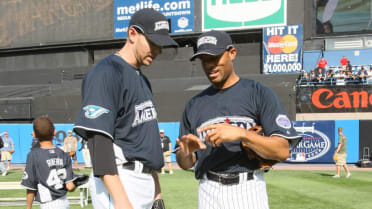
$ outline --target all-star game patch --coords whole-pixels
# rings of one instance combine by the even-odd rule
[[[287,129],[290,129],[291,127],[291,122],[287,116],[282,114],[279,114],[276,119],[276,124],[280,127]]]

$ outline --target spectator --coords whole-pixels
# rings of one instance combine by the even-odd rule
[[[323,30],[325,34],[329,33],[333,33],[333,25],[330,21],[326,21],[328,22],[323,23]]]
[[[316,80],[318,83],[322,83],[325,79],[325,74],[322,68],[320,67],[319,66],[315,72],[315,76]]]
[[[356,79],[354,75],[353,75],[351,71],[347,71],[344,78],[346,82],[346,84],[354,84],[356,83]]]
[[[9,135],[8,131],[4,131],[0,136],[3,136],[4,134],[4,137],[2,137],[4,145],[2,149],[1,147],[1,158],[2,162],[4,165],[5,167],[5,161],[7,161],[7,170],[10,170],[11,163],[12,157],[12,155],[14,151],[14,144],[12,139]]]
[[[340,61],[341,66],[342,70],[346,70],[346,66],[348,65],[348,61],[350,61],[344,56],[343,55]]]
[[[70,157],[74,160],[74,164],[75,166],[79,165],[77,163],[76,150],[77,152],[77,139],[76,137],[72,135],[72,130],[69,130],[68,133],[68,135],[64,140],[63,150],[68,153],[69,153]]]
[[[313,70],[311,70],[310,73],[309,78],[310,82],[317,82],[317,80],[315,75],[315,71]]]
[[[352,72],[353,70],[352,64],[351,66],[349,59],[348,62],[346,63],[348,63],[346,67],[346,71],[348,71]]]
[[[168,136],[164,135],[164,131],[162,128],[160,131],[160,135],[162,147],[163,155],[165,162],[168,166],[169,174],[173,174],[173,172],[171,162],[171,155],[170,157],[172,150],[172,145],[170,140]],[[161,170],[161,173],[164,174],[165,174],[165,165],[164,165]]]
[[[330,82],[332,84],[335,80],[334,74],[332,69],[331,69],[327,71],[326,76],[326,81]]]
[[[88,146],[88,141],[83,139],[84,138],[80,138],[79,142],[82,144],[81,148],[78,150],[83,152],[82,153],[85,165],[86,168],[90,168],[92,167],[91,165],[91,161],[90,154]]]
[[[323,73],[326,71],[327,65],[328,64],[324,57],[322,57],[317,64],[316,69],[319,68],[321,68]]]
[[[0,171],[2,172],[2,176],[5,176],[7,173],[7,171],[3,163],[0,162]],[[2,138],[0,136],[0,147],[1,149],[4,145]]]
[[[364,66],[362,66],[360,71],[358,72],[357,76],[360,83],[366,83],[366,82],[368,75],[367,71],[365,70]]]

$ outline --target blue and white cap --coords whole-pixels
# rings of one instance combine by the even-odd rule
[[[217,56],[221,54],[225,51],[230,49],[234,47],[230,35],[223,31],[219,31],[211,30],[211,31],[204,33],[200,35],[197,41],[197,52],[189,59],[192,61],[200,55],[202,54],[206,54],[210,55]]]
[[[164,15],[157,11],[151,8],[145,8],[135,12],[131,18],[129,25],[129,27],[133,27],[138,29],[142,33],[152,42],[157,45],[162,47],[169,46],[177,47],[179,45],[169,36],[170,28],[169,23],[167,19]]]

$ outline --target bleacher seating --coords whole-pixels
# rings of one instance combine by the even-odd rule
[[[352,65],[352,75],[355,79],[345,77],[345,76],[340,75],[342,71],[342,70],[341,66],[329,66],[326,71],[332,70],[334,74],[335,75],[331,78],[327,78],[321,81],[314,81],[314,79],[310,78],[309,73],[305,71],[303,71],[298,79],[298,82],[297,82],[299,86],[308,86],[329,85],[368,85],[372,84],[372,70],[370,70],[370,67],[372,67],[372,63],[367,65]],[[357,78],[358,73],[361,69],[364,66],[364,67],[368,74],[368,78],[364,80]]]

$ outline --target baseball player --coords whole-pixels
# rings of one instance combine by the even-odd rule
[[[150,83],[140,70],[141,65],[149,66],[161,52],[161,48],[165,46],[177,46],[176,42],[169,37],[169,24],[165,16],[153,9],[148,8],[137,11],[131,18],[128,28],[128,35],[126,43],[120,51],[105,58],[89,71],[83,80],[82,95],[83,99],[81,108],[74,127],[74,131],[83,138],[88,140],[88,146],[92,159],[93,172],[90,184],[90,190],[94,208],[119,208],[150,209],[155,199],[160,199],[160,187],[156,170],[160,170],[164,165],[157,119],[157,114],[152,97]]]
[[[40,143],[40,147],[33,148],[28,155],[26,167],[22,178],[21,185],[27,189],[27,209],[31,209],[34,198],[40,203],[40,209],[65,209],[69,208],[69,202],[66,196],[67,191],[72,191],[75,187],[73,180],[74,180],[71,162],[69,155],[53,145],[52,141],[55,130],[52,121],[47,117],[38,117],[33,123],[34,132]]]
[[[263,158],[280,161],[284,161],[289,155],[289,149],[294,147],[301,138],[296,133],[290,121],[283,110],[277,97],[271,89],[253,80],[241,79],[234,71],[233,62],[237,53],[228,34],[222,31],[212,31],[201,34],[197,42],[197,51],[191,59],[199,58],[205,73],[212,85],[191,99],[186,105],[180,127],[180,136],[177,140],[176,153],[177,161],[181,168],[188,169],[194,166],[196,179],[200,179],[198,197],[198,209],[244,209],[248,208],[261,209],[269,208],[264,177],[264,171],[260,170],[258,160],[249,158],[246,149],[252,150]],[[261,125],[266,136],[262,136],[247,130],[256,125]]]

